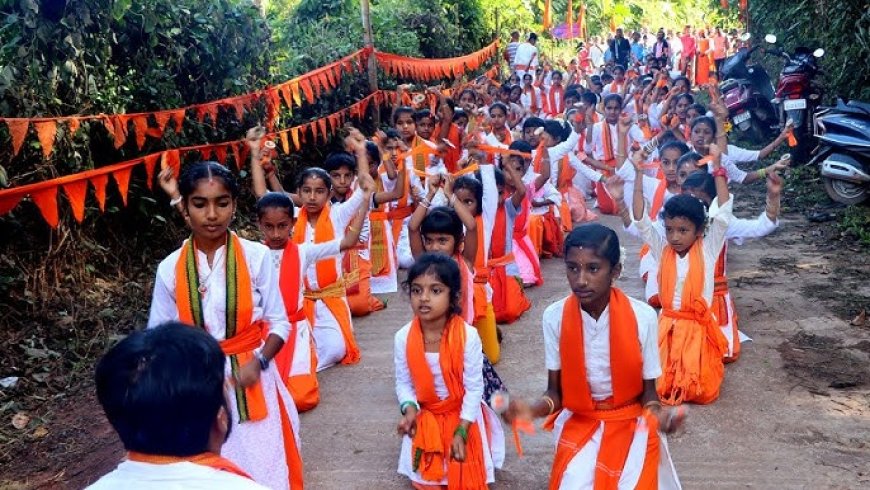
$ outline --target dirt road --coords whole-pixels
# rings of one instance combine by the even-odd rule
[[[691,406],[686,432],[669,439],[676,468],[686,488],[857,488],[870,486],[870,328],[849,326],[850,310],[870,304],[866,263],[850,261],[847,254],[823,252],[810,240],[814,228],[801,218],[792,217],[774,237],[729,249],[729,274],[743,330],[755,340],[745,345],[741,359],[728,367],[720,401],[706,407]],[[301,417],[307,489],[375,489],[410,488],[395,472],[400,441],[394,432],[399,412],[393,389],[392,334],[411,317],[407,299],[399,293],[390,297],[388,309],[371,317],[355,320],[356,333],[363,355],[360,365],[333,368],[321,375],[322,405]],[[112,468],[123,453],[115,437],[103,419],[90,391],[66,399],[45,422],[50,435],[31,445],[0,471],[0,488],[81,488]],[[545,306],[567,294],[561,262],[557,260],[544,261],[545,286],[528,291],[535,307],[518,323],[506,327],[499,372],[515,396],[536,397],[546,385],[540,318]],[[545,489],[553,452],[549,434],[540,433],[523,439],[526,456],[519,460],[510,443],[505,468],[497,474],[496,489]],[[638,240],[622,236],[629,256],[620,286],[631,295],[640,296],[641,283],[637,275]],[[606,217],[603,222],[618,229],[615,220]]]

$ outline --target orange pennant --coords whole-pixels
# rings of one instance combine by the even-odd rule
[[[295,149],[298,150],[301,148],[299,136],[299,128],[297,127],[293,127],[290,131],[293,144]]]
[[[58,217],[57,198],[57,186],[53,186],[38,191],[31,194],[31,198],[39,209],[44,219],[52,228],[56,228],[59,221]]]
[[[81,223],[84,217],[86,193],[87,193],[87,180],[82,179],[64,184],[62,187],[70,203],[73,213],[73,215],[77,222]]]
[[[146,173],[146,183],[149,190],[151,190],[153,185],[154,170],[158,160],[162,154],[156,153],[143,157]]]
[[[300,86],[304,94],[307,101],[310,104],[314,103],[315,97],[312,88],[311,82],[307,79],[303,79],[300,83]]]
[[[110,137],[114,140],[115,136],[114,125],[113,121],[108,117],[103,117],[105,118],[101,118],[101,119],[106,130]]]
[[[180,110],[173,111],[171,116],[174,122],[175,128],[175,133],[180,134],[183,128],[183,124],[185,119],[185,109],[178,109]]]
[[[148,124],[147,115],[140,115],[133,117],[133,121],[135,134],[135,138],[138,149],[142,151],[146,138],[146,133],[148,129]]]
[[[34,125],[41,145],[44,158],[48,158],[52,152],[56,136],[56,120],[49,120],[47,121],[35,122]]]
[[[325,141],[329,138],[329,134],[330,134],[327,127],[327,118],[322,118],[317,121],[318,125]]]
[[[21,118],[4,118],[6,123],[12,140],[13,152],[13,156],[17,155],[26,137],[29,127],[29,119]]]
[[[127,204],[127,197],[129,186],[129,182],[132,170],[132,167],[125,167],[112,172],[112,175],[116,183],[124,205],[125,207]]]
[[[214,150],[215,159],[219,162],[224,165],[226,164],[227,156],[227,150],[228,150],[226,145],[218,145],[213,148]]]
[[[235,111],[236,117],[240,122],[243,121],[245,105],[243,100],[240,98],[236,98],[232,101],[231,105]]]
[[[73,118],[68,118],[63,121],[67,123],[69,134],[71,138],[75,135],[78,130],[80,126],[80,120],[76,117],[71,117]]]
[[[6,197],[0,198],[0,215],[4,215],[16,207],[19,203],[23,196],[24,195],[18,194],[14,194]]]
[[[161,168],[172,167],[174,176],[177,180],[180,174],[180,168],[181,164],[178,150],[168,150],[162,153],[161,160]]]
[[[293,100],[297,106],[302,106],[302,100],[300,91],[300,87],[298,83],[291,83],[290,86],[291,91]]]
[[[111,117],[114,129],[113,132],[114,138],[114,145],[116,149],[120,149],[126,142],[128,130],[127,127],[127,117],[118,115]]]
[[[282,149],[286,155],[290,152],[288,137],[286,130],[279,133],[279,135]]]
[[[165,132],[165,128],[172,115],[172,113],[165,111],[161,112],[158,112],[154,114],[156,122],[161,134]]]
[[[108,174],[99,174],[89,178],[95,190],[95,196],[97,200],[101,212],[105,210],[106,190],[106,186],[108,182]]]
[[[289,84],[282,84],[277,90],[281,95],[288,109],[292,109],[293,101],[291,92]]]

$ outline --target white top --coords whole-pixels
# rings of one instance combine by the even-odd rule
[[[621,167],[617,170],[616,174],[624,180],[624,200],[627,208],[632,210],[634,188],[636,177],[636,171],[631,161],[626,160]],[[663,180],[657,178],[644,175],[643,182],[643,195],[646,209],[650,208],[660,184]],[[673,195],[666,187],[661,210],[663,206]]]
[[[662,103],[653,102],[649,107],[647,112],[648,116],[648,121],[650,125],[651,129],[659,131],[663,129],[661,122],[661,118],[663,107]]]
[[[603,161],[604,157],[603,132],[603,124],[608,123],[603,120],[593,125],[592,142],[592,155],[595,160]],[[634,123],[629,130],[628,135],[628,140],[626,143],[626,151],[630,151],[629,150],[635,141],[642,145],[647,141],[641,129]],[[617,124],[610,124],[610,130],[611,142],[614,155],[618,150],[618,142],[619,136]]]
[[[262,244],[239,238],[252,283],[253,322],[265,319],[269,324],[269,333],[276,334],[286,341],[290,328],[278,283],[278,276],[269,255],[269,249]],[[225,264],[226,246],[221,246],[214,254],[211,268],[204,252],[197,250],[197,268],[200,278],[200,284],[208,287],[202,298],[203,316],[206,328],[217,341],[226,340],[226,279]],[[169,321],[178,321],[179,317],[176,301],[175,270],[181,251],[180,247],[158,265],[148,325],[148,329]]]
[[[183,462],[168,464],[155,464],[140,462],[124,461],[114,470],[101,478],[87,488],[92,490],[263,490],[267,488],[251,480],[235,474],[198,464],[187,462]]]
[[[709,223],[703,242],[704,281],[703,297],[709,306],[712,302],[714,281],[715,264],[725,242],[727,229],[732,218],[732,206],[733,198],[729,196],[729,200],[720,207],[718,203],[718,199],[714,199],[709,211]],[[650,252],[655,260],[660,264],[663,250],[667,244],[666,236],[661,229],[653,225],[648,215],[648,211],[645,207],[642,218],[633,222],[644,241],[650,246]],[[687,253],[684,257],[676,256],[676,269],[677,279],[674,293],[673,310],[680,310],[682,293],[689,267],[689,254]]]
[[[494,165],[485,164],[480,166],[481,183],[483,189],[483,193],[481,206],[482,210],[482,220],[484,224],[484,243],[477,246],[484,246],[484,262],[488,261],[495,218],[498,208],[498,190],[495,178],[495,172]]]
[[[526,70],[530,63],[533,70],[538,66],[539,59],[538,50],[537,47],[527,42],[523,42],[517,46],[516,52],[513,61],[516,70]]]
[[[562,158],[566,155],[572,154],[572,152],[578,145],[581,135],[575,131],[571,131],[571,133],[566,140],[555,145],[547,148],[547,154],[549,158],[550,166],[550,175],[549,182],[554,186],[558,186],[558,174],[560,170],[560,165]],[[532,160],[534,163],[537,153],[537,148],[533,148],[532,153]],[[530,175],[529,172],[534,170],[531,164],[523,180]]]
[[[341,239],[336,239],[320,244],[308,243],[300,244],[297,248],[299,256],[299,284],[300,284],[297,308],[301,308],[304,298],[304,288],[303,277],[309,266],[321,259],[340,255],[340,247]],[[284,249],[274,250],[270,248],[270,255],[278,277],[280,278],[280,272]]]
[[[540,88],[532,86],[532,89],[536,96],[536,102],[537,106],[535,111],[532,111],[532,95],[524,90],[520,98],[520,102],[522,106],[527,112],[533,116],[538,116],[542,111],[544,103],[543,94]]]
[[[346,202],[340,203],[335,203],[331,204],[330,215],[334,233],[334,239],[342,240],[346,229],[363,200],[363,191],[357,188]],[[311,263],[307,268],[306,273],[308,284],[312,290],[316,290],[320,289],[320,285],[318,284],[315,263]],[[305,243],[310,244],[314,244],[315,229],[310,222],[306,222]],[[338,279],[342,277],[342,267],[340,257],[334,261]]]
[[[600,181],[602,177],[602,174],[588,165],[582,162],[576,154],[571,151],[568,156],[569,158],[569,164],[577,171],[572,182],[577,189],[582,189],[584,185],[584,179],[594,183]]]
[[[610,356],[610,322],[608,305],[597,321],[581,309],[583,325],[583,345],[587,378],[593,400],[603,400],[613,395]],[[630,303],[637,321],[638,334],[643,362],[642,375],[645,380],[657,379],[662,373],[659,356],[658,343],[658,318],[654,309],[642,301],[629,297]],[[567,297],[548,306],[543,315],[543,327],[546,367],[550,371],[561,371],[560,342],[562,316]]]
[[[465,392],[460,413],[460,419],[475,422],[480,414],[484,386],[482,370],[483,366],[483,356],[482,345],[476,329],[466,323],[464,325],[466,332],[463,378]],[[396,394],[399,404],[409,401],[418,402],[407,361],[407,341],[411,326],[410,321],[396,333],[394,339],[394,358],[396,377]],[[433,375],[436,394],[442,400],[447,398],[449,393],[445,384],[439,361],[440,353],[426,353],[425,356]]]

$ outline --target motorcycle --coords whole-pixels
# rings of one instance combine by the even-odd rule
[[[719,85],[723,100],[728,110],[733,126],[756,143],[761,143],[775,136],[779,129],[779,121],[778,112],[771,101],[774,97],[774,89],[769,76],[764,68],[759,64],[747,65],[753,53],[761,46],[756,45],[748,49],[744,48],[726,59],[722,66],[721,80]],[[740,37],[746,43],[752,36],[747,33]]]
[[[858,204],[870,198],[870,104],[857,101],[844,102],[839,98],[835,106],[822,108],[814,114],[813,121],[814,133],[819,142],[815,157],[811,160],[811,164],[820,163],[820,171],[827,193],[833,200],[846,205]]]
[[[781,72],[773,101],[774,106],[778,108],[780,127],[790,123],[793,127],[793,133],[798,145],[790,151],[798,161],[805,161],[807,156],[814,145],[812,119],[810,115],[814,114],[816,107],[820,104],[823,94],[822,88],[814,83],[814,77],[821,73],[816,61],[826,54],[823,48],[818,48],[813,51],[805,47],[797,47],[792,55],[777,47],[771,47],[766,52],[782,57],[786,62]],[[776,36],[768,35],[765,39],[772,44],[776,44]]]

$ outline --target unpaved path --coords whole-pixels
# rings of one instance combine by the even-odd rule
[[[743,330],[755,340],[745,345],[741,359],[728,367],[721,398],[711,406],[691,406],[686,432],[670,438],[670,449],[685,488],[857,488],[870,486],[870,329],[850,326],[844,320],[852,302],[866,307],[870,294],[866,264],[843,262],[842,257],[819,252],[808,238],[814,227],[795,217],[771,238],[729,249],[729,273]],[[376,489],[409,488],[408,482],[395,473],[400,442],[394,431],[399,414],[393,388],[392,333],[411,318],[408,302],[404,294],[391,295],[387,310],[354,322],[363,357],[359,365],[333,368],[321,374],[322,402],[316,410],[302,415],[306,486],[310,489]],[[81,488],[112,468],[123,452],[89,392],[69,397],[46,424],[51,436],[32,446],[11,465],[0,469],[0,488]],[[528,291],[535,307],[516,324],[502,327],[505,335],[498,371],[516,396],[535,397],[546,387],[540,319],[545,306],[567,294],[562,263],[559,259],[544,261],[545,286]],[[524,437],[525,458],[519,460],[510,442],[505,467],[497,476],[496,489],[545,489],[552,458],[552,444],[548,433]],[[620,287],[638,297],[642,287],[637,275],[638,240],[620,233],[629,255]],[[615,220],[606,216],[602,222],[619,230]],[[850,295],[847,302],[830,301],[838,295]]]

